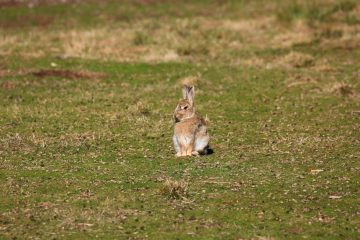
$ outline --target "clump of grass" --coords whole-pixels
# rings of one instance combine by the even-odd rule
[[[0,89],[4,89],[7,90],[15,88],[15,84],[13,82],[9,81],[5,81],[0,84]]]
[[[133,44],[137,46],[144,45],[148,44],[150,41],[149,37],[145,34],[142,32],[138,31],[136,32],[135,32],[133,40]]]
[[[205,56],[209,54],[209,50],[208,47],[204,44],[196,44],[198,45],[191,44],[187,44],[183,46],[181,46],[177,49],[177,53],[181,56],[190,56],[201,55],[205,55]]]
[[[133,104],[128,107],[128,110],[131,115],[135,117],[141,117],[141,118],[149,116],[151,113],[148,105],[145,103],[141,101],[137,101],[137,102]]]
[[[288,78],[286,82],[287,82],[287,87],[292,87],[304,85],[309,84],[314,84],[318,82],[312,77],[310,76],[305,76],[301,74],[302,75],[298,74],[300,75],[295,75]]]
[[[326,29],[320,33],[320,38],[335,39],[340,38],[344,35],[342,30],[340,29]]]
[[[282,58],[279,61],[280,64],[296,68],[301,68],[313,66],[315,63],[314,59],[311,55],[298,52],[290,52],[290,53],[286,55]]]
[[[199,80],[200,76],[186,76],[188,77],[181,78],[179,81],[179,82],[181,86],[184,85],[196,85],[196,84]]]
[[[342,1],[344,2],[340,2],[333,6],[331,9],[332,12],[342,11],[343,12],[349,12],[353,10],[356,6],[356,3],[352,1]]]
[[[330,92],[333,93],[340,95],[343,97],[354,97],[356,96],[356,92],[355,92],[353,87],[350,85],[346,83],[342,82],[337,82],[329,88]]]
[[[188,183],[184,181],[180,180],[179,181],[168,179],[163,183],[163,185],[161,189],[161,193],[171,199],[182,199],[187,198],[188,194]]]
[[[281,22],[286,23],[290,23],[297,19],[306,19],[311,26],[315,22],[326,22],[334,20],[333,16],[340,12],[347,15],[356,7],[356,3],[353,1],[340,1],[336,3],[332,4],[311,3],[305,2],[295,1],[291,1],[291,3],[285,6],[282,10],[277,13],[277,19]],[[341,19],[346,21],[347,17],[345,19]]]

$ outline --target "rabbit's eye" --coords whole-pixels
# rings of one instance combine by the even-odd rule
[[[186,110],[188,107],[189,106],[186,106],[182,109]]]

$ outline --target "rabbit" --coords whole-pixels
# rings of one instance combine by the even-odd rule
[[[187,156],[194,156],[208,154],[209,146],[209,140],[210,138],[207,129],[207,121],[204,119],[196,115],[195,111],[194,102],[195,90],[194,86],[190,86],[184,85],[182,92],[183,94],[183,99],[180,99],[174,112],[174,118],[175,122],[173,140],[174,145],[176,152],[176,157]]]

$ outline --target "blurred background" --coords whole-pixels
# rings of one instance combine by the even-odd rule
[[[348,51],[359,47],[359,4],[355,1],[318,0],[314,1],[289,1],[285,0],[265,1],[260,0],[254,1],[237,0],[233,1],[213,0],[186,1],[168,0],[122,0],[118,1],[64,0],[0,0],[0,28],[1,34],[0,55],[17,54],[30,57],[55,56],[64,58],[73,57],[107,60],[153,62],[216,61],[229,64],[243,64],[253,66],[271,67],[275,65],[288,65],[298,67],[315,64],[319,67],[326,67],[329,61],[335,61],[327,49],[343,49]],[[284,54],[289,50],[294,50],[289,54]],[[319,59],[314,58],[319,55]]]

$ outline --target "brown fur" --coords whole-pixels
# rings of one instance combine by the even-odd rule
[[[175,124],[174,131],[174,135],[173,139],[175,148],[177,152],[176,156],[187,156],[203,154],[208,146],[209,137],[207,131],[206,121],[202,118],[196,115],[195,111],[194,102],[194,98],[195,92],[193,86],[184,86],[183,93],[183,99],[180,100],[175,110],[174,114]]]

